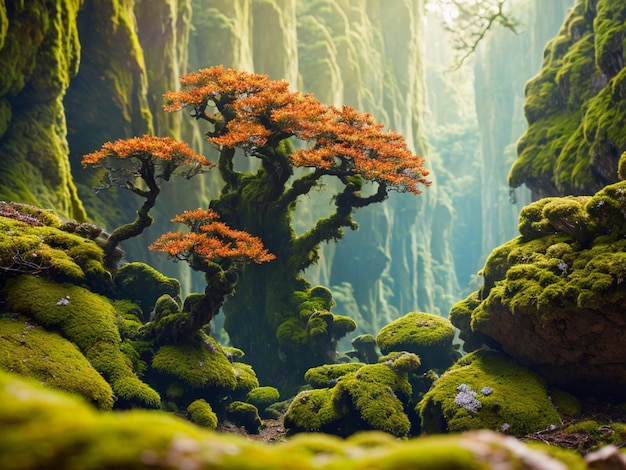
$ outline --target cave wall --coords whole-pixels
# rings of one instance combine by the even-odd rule
[[[531,189],[534,198],[559,195],[576,195],[593,194],[606,185],[617,181],[617,162],[622,152],[626,150],[626,135],[623,124],[626,114],[626,78],[624,40],[626,33],[626,3],[612,0],[579,0],[556,36],[547,45],[541,70],[526,86],[525,115],[529,126],[517,145],[517,157],[510,171],[509,184],[514,187],[524,184]]]

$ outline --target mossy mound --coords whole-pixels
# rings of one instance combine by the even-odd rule
[[[156,370],[173,378],[190,388],[212,388],[224,390],[234,390],[237,385],[237,375],[233,366],[219,344],[206,334],[199,332],[194,339],[186,343],[175,345],[167,345],[161,346],[154,356],[151,366]]]
[[[210,405],[203,399],[197,399],[187,407],[187,411],[190,421],[202,427],[210,429],[217,429],[218,417],[213,411]]]
[[[5,307],[7,311],[20,313],[50,331],[58,331],[62,336],[76,345],[94,367],[111,386],[117,398],[116,406],[122,407],[141,406],[156,409],[160,403],[160,396],[147,385],[137,378],[130,358],[120,350],[121,340],[117,326],[118,316],[112,304],[104,297],[94,293],[83,287],[67,283],[58,283],[50,279],[28,275],[19,275],[7,280],[1,289],[6,299]]]
[[[405,468],[444,469],[488,469],[497,465],[512,469],[530,468],[523,462],[534,462],[534,468],[545,468],[579,470],[587,468],[582,457],[572,452],[556,452],[549,447],[531,448],[516,439],[487,431],[445,436],[433,436],[406,441],[393,439],[380,433],[360,433],[346,440],[326,435],[299,434],[285,443],[269,445],[231,435],[214,433],[162,412],[137,410],[121,413],[97,413],[90,407],[71,396],[49,390],[11,374],[0,372],[0,432],[4,438],[0,440],[0,467],[7,470],[32,470],[44,468],[88,469],[117,468],[134,469],[179,467],[183,462],[188,467],[223,469],[231,468],[314,469],[321,470],[379,468],[398,470]]]
[[[355,358],[359,361],[365,363],[376,363],[380,356],[377,347],[376,338],[371,334],[362,334],[352,339],[351,343],[354,349],[346,354],[351,357]]]
[[[325,382],[329,388],[322,388],[301,392],[294,398],[284,418],[285,427],[294,432],[307,432],[318,431],[347,436],[359,430],[379,430],[398,436],[408,436],[412,430],[412,422],[407,414],[412,394],[412,387],[408,380],[408,363],[413,364],[413,369],[419,368],[419,361],[415,355],[408,353],[402,353],[394,360],[379,364],[365,365],[359,364],[357,370],[350,372],[347,364],[316,368],[308,377],[317,385],[324,381],[319,377],[334,377]],[[404,360],[409,356],[415,359],[411,361]]]
[[[505,432],[518,437],[561,424],[561,418],[551,401],[545,380],[538,375],[499,353],[492,351],[481,350],[468,354],[458,361],[436,381],[417,406],[423,431],[430,434],[452,432],[459,432],[476,429],[486,429]]]
[[[383,354],[405,351],[417,354],[420,358],[423,370],[436,369],[445,369],[454,362],[455,352],[452,344],[454,337],[454,326],[446,319],[435,315],[419,312],[411,312],[383,327],[376,337],[377,344]]]
[[[262,423],[256,407],[252,404],[239,401],[233,401],[228,406],[226,410],[226,418],[236,425],[244,427],[248,433],[254,434],[258,434],[262,425]]]
[[[15,316],[11,318],[0,318],[0,368],[27,377],[31,377],[49,387],[79,394],[102,410],[112,409],[114,401],[112,388],[93,367],[73,343],[55,333],[49,332],[25,317]]]
[[[279,401],[280,397],[280,393],[276,388],[269,386],[264,386],[262,387],[257,387],[251,390],[246,396],[245,401],[255,406],[258,409],[260,417],[265,418],[275,417],[275,414],[269,407]]]
[[[124,264],[116,274],[116,285],[119,298],[129,299],[140,305],[146,315],[150,313],[156,302],[162,295],[166,294],[175,299],[180,303],[181,293],[181,287],[180,283],[177,279],[169,278],[164,275],[145,263],[135,262]]]
[[[91,224],[64,224],[52,213],[33,206],[22,204],[0,202],[0,265],[2,277],[20,274],[32,274],[53,278],[59,282],[67,282],[86,285],[95,292],[111,294],[113,286],[111,275],[103,265],[103,251],[93,239],[89,239]]]

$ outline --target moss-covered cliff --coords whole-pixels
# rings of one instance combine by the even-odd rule
[[[35,204],[54,209],[63,216],[84,220],[87,216],[78,195],[71,173],[68,159],[67,128],[63,99],[71,79],[78,71],[81,45],[78,37],[77,14],[83,0],[67,0],[56,2],[34,0],[29,2],[8,2],[0,4],[0,176],[1,198]]]
[[[578,1],[563,25],[559,33],[546,47],[543,66],[539,74],[527,84],[525,112],[529,127],[518,143],[518,157],[510,171],[509,184],[514,187],[524,184],[532,190],[534,198],[570,194],[592,194],[606,185],[616,181],[617,162],[621,153],[626,149],[626,134],[621,123],[624,119],[624,89],[626,77],[624,70],[624,35],[626,31],[626,4],[608,0]]]

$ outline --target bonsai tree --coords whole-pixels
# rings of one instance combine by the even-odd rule
[[[269,80],[267,76],[237,71],[218,66],[191,73],[181,78],[182,90],[165,93],[165,110],[173,112],[189,108],[192,117],[207,124],[207,140],[216,146],[219,152],[217,165],[224,183],[220,197],[212,201],[211,206],[229,226],[259,237],[276,258],[272,263],[249,265],[239,278],[236,294],[224,304],[225,328],[234,346],[255,353],[250,355],[251,362],[260,379],[288,387],[299,385],[305,371],[310,367],[335,360],[336,341],[357,326],[351,319],[331,314],[332,296],[327,289],[311,286],[300,274],[318,259],[318,250],[321,243],[342,238],[344,228],[357,229],[352,214],[355,209],[384,201],[390,191],[420,193],[420,186],[429,184],[422,158],[412,153],[403,137],[391,130],[386,131],[369,115],[347,106],[339,108],[325,106],[311,95],[290,91],[287,82]],[[297,235],[292,225],[292,215],[297,202],[321,184],[334,189],[332,214],[318,220],[301,235]],[[243,157],[256,159],[259,163],[257,170],[245,172],[235,169],[234,161],[237,149]]]
[[[113,230],[106,240],[103,247],[107,264],[112,266],[119,255],[116,251],[117,246],[123,241],[139,235],[152,224],[153,220],[149,213],[154,206],[160,191],[158,179],[168,181],[173,174],[189,178],[200,172],[209,169],[215,165],[192,150],[184,143],[167,137],[145,136],[125,139],[105,143],[100,150],[83,156],[82,165],[106,170],[102,185],[95,190],[100,190],[112,187],[123,187],[146,200],[138,210],[136,219]]]
[[[243,231],[232,229],[219,220],[219,215],[211,209],[198,209],[193,211],[187,211],[173,218],[172,222],[184,223],[189,229],[189,233],[173,232],[164,234],[149,247],[152,250],[166,252],[170,257],[188,262],[193,269],[204,273],[207,286],[203,295],[189,307],[189,312],[178,314],[175,320],[166,322],[167,332],[157,331],[163,327],[157,323],[153,328],[157,336],[174,342],[180,342],[190,338],[194,333],[209,323],[218,312],[227,296],[232,293],[240,271],[246,263],[262,263],[276,258],[264,248],[261,240]]]

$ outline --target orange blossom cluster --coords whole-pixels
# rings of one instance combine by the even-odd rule
[[[224,123],[217,135],[210,134],[208,140],[220,146],[241,148],[248,151],[293,136],[311,143],[311,147],[298,150],[291,155],[292,165],[327,169],[330,174],[358,174],[366,179],[386,183],[394,190],[420,193],[418,186],[431,184],[426,178],[429,173],[423,166],[424,160],[411,152],[403,136],[393,131],[384,131],[382,125],[376,123],[371,115],[359,112],[348,106],[339,108],[325,106],[311,95],[289,91],[287,82],[269,80],[266,75],[243,72],[217,66],[188,74],[181,78],[182,91],[166,92],[164,108],[168,111],[176,111],[190,106],[210,121]],[[213,110],[216,114],[207,114],[206,108]]]
[[[208,262],[220,262],[226,260],[243,263],[253,262],[259,264],[276,258],[264,248],[261,240],[244,231],[232,229],[224,223],[219,221],[219,214],[211,209],[197,209],[192,211],[185,211],[173,218],[171,222],[178,222],[186,225],[190,228],[190,233],[174,232],[166,233],[148,247],[152,250],[166,252],[172,257],[182,260],[188,260],[193,256],[198,256]]]
[[[97,165],[103,160],[109,157],[124,159],[136,158],[140,160],[152,160],[170,162],[178,166],[183,165],[212,167],[214,164],[201,155],[197,154],[184,143],[168,137],[160,137],[145,135],[141,137],[135,137],[127,139],[120,139],[114,142],[106,142],[100,150],[94,152],[83,156],[82,165]]]

